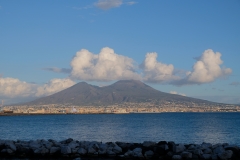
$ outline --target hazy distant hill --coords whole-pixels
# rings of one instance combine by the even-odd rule
[[[27,103],[28,105],[51,104],[63,104],[70,103],[74,105],[106,105],[119,103],[126,102],[136,102],[134,103],[143,102],[147,102],[160,103],[164,101],[186,102],[205,103],[213,103],[208,101],[177,95],[166,93],[156,90],[140,81],[132,80],[121,80],[111,85],[103,87],[94,86],[86,83],[87,82],[81,82],[71,87],[49,96],[38,99],[31,102]]]

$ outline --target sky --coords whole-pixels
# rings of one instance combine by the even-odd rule
[[[26,0],[22,1],[14,0],[9,1],[0,0],[0,99],[6,104],[23,102],[50,95],[67,88],[82,81],[99,86],[105,86],[120,80],[132,79],[140,80],[158,90],[169,93],[208,100],[221,103],[240,104],[240,0],[227,1],[221,0],[202,1],[198,0],[173,1],[117,0],[88,0],[84,1],[76,0],[67,1],[63,0],[56,0],[50,1],[44,0],[38,1]]]

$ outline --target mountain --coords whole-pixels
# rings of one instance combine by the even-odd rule
[[[121,80],[109,86],[100,87],[88,84],[85,82],[81,82],[71,87],[49,96],[38,99],[31,102],[25,103],[28,105],[32,105],[55,104],[61,104],[84,105],[109,105],[118,103],[129,102],[138,103],[143,102],[147,102],[160,103],[165,101],[174,102],[180,102],[209,103],[213,103],[208,101],[177,95],[162,92],[155,89],[145,84],[140,81],[134,80]]]

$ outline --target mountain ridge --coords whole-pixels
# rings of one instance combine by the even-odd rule
[[[110,105],[120,103],[130,102],[134,103],[151,102],[156,104],[168,101],[171,102],[183,102],[206,103],[215,103],[209,101],[193,98],[188,97],[179,95],[171,94],[159,91],[138,80],[120,80],[108,86],[101,87],[92,85],[85,82],[80,82],[66,89],[51,95],[37,99],[33,101],[24,104],[31,105],[36,105],[59,104],[69,104],[83,106],[94,105],[92,106]]]

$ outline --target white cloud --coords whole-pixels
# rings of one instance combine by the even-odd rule
[[[202,54],[201,57],[197,58],[197,62],[195,63],[191,72],[187,72],[186,77],[180,80],[173,82],[172,84],[180,85],[193,84],[200,84],[209,83],[214,81],[219,78],[226,77],[232,73],[232,69],[223,67],[220,66],[224,63],[223,62],[221,59],[221,53],[218,52],[214,53],[214,51],[210,49],[207,49],[209,50],[205,50]]]
[[[153,53],[148,53],[146,54],[144,62],[141,65],[142,70],[143,68],[143,77],[144,81],[149,82],[159,83],[172,81],[173,80],[177,80],[181,77],[179,77],[173,74],[174,70],[174,66],[171,64],[168,65],[157,61],[157,53],[155,52],[151,52]]]
[[[70,87],[74,85],[75,83],[75,82],[67,78],[65,79],[53,79],[51,80],[47,83],[42,86],[39,86],[36,91],[35,96],[39,97],[42,96],[47,96],[53,94],[62,90]]]
[[[34,88],[36,88],[36,85],[34,84],[29,83],[22,81],[21,81],[18,79],[12,78],[8,78],[9,77],[5,78],[0,78],[0,96],[13,97],[23,97],[32,96],[30,95],[34,94]]]
[[[172,94],[181,95],[181,96],[185,96],[187,95],[183,93],[179,93],[175,91],[171,91],[168,93]]]
[[[101,9],[106,10],[113,8],[119,7],[123,4],[122,0],[98,0],[98,2],[94,3],[95,6]]]
[[[137,3],[138,2],[132,1],[126,2],[127,5],[133,5]]]
[[[217,79],[218,78],[226,76],[232,73],[232,70],[229,68],[221,68],[221,66],[220,66],[223,62],[221,59],[221,54],[218,52],[214,53],[213,50],[210,49],[206,50],[194,65],[193,67],[193,71],[189,74],[187,79],[190,82],[202,84],[200,83],[208,83],[213,81]]]
[[[130,58],[120,55],[116,54],[113,49],[106,47],[104,48],[103,48],[99,54],[94,54],[85,49],[80,50],[82,51],[77,52],[71,63],[72,68],[71,77],[81,80],[87,80],[94,81],[92,80],[101,81],[109,81],[113,80],[130,79],[140,79],[140,75],[139,74],[135,72],[135,68],[134,61]]]
[[[34,84],[25,82],[18,79],[12,78],[0,78],[0,97],[8,97],[12,98],[21,97],[37,97],[46,96],[57,92],[67,88],[75,84],[76,83],[69,79],[53,79],[48,82],[48,83],[41,86],[41,85]]]

